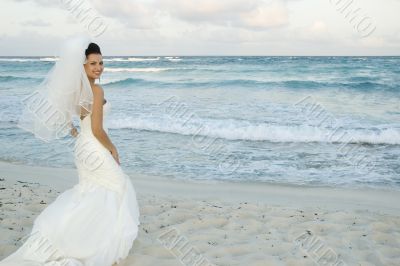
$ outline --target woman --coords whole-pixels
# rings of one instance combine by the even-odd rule
[[[52,265],[75,266],[79,265],[96,266],[110,266],[118,263],[127,256],[138,233],[139,219],[139,210],[135,191],[128,176],[121,169],[117,150],[108,136],[108,129],[103,127],[103,118],[110,110],[110,103],[104,99],[103,89],[95,81],[103,73],[103,62],[100,49],[97,44],[91,43],[88,37],[74,37],[65,43],[59,59],[38,91],[24,99],[25,109],[19,122],[19,126],[34,133],[36,137],[47,141],[61,138],[70,132],[76,138],[73,145],[75,161],[79,177],[79,184],[61,194],[35,219],[31,233],[19,249],[1,262],[0,265]],[[71,126],[74,116],[80,116],[80,132]]]

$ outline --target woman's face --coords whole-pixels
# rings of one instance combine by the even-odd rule
[[[94,79],[98,79],[101,75],[104,69],[102,55],[100,54],[89,54],[87,58],[86,62],[84,65],[85,70],[88,77],[89,78]]]

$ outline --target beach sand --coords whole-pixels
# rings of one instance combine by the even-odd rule
[[[166,179],[127,172],[136,190],[141,213],[141,223],[138,236],[128,257],[118,265],[247,265],[400,265],[400,192],[374,189],[345,189],[314,187],[285,186],[255,183],[213,182],[203,183]],[[75,185],[78,181],[76,169],[69,169],[36,167],[0,162],[0,260],[14,251],[23,243],[25,235],[29,233],[36,216],[63,191]]]

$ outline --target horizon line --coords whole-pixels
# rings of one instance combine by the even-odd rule
[[[103,57],[157,57],[400,57],[400,55],[103,55]],[[55,57],[57,56],[51,55],[0,55],[0,57]]]

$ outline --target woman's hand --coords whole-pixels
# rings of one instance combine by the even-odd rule
[[[77,137],[78,135],[78,131],[76,127],[72,127],[70,131],[70,132],[73,137]]]
[[[120,165],[118,152],[115,146],[112,146],[111,150],[110,151],[111,154],[118,164],[119,165]]]

